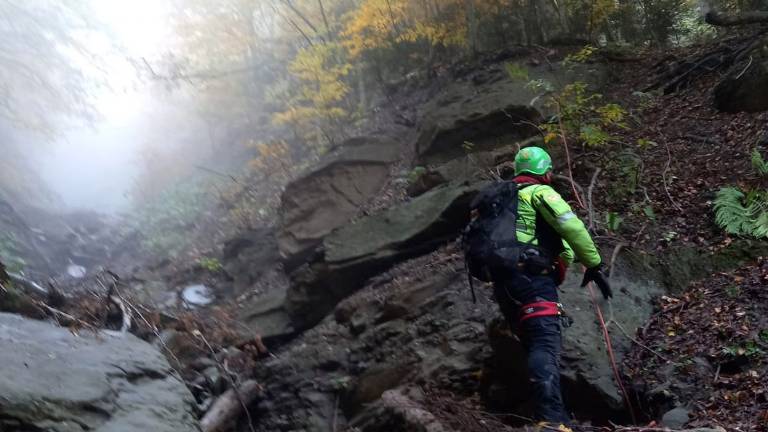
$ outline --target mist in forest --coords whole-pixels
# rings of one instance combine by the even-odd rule
[[[448,0],[430,3],[407,0],[144,0],[128,2],[113,0],[34,1],[0,0],[0,83],[6,97],[0,108],[0,132],[7,157],[0,165],[0,189],[5,195],[35,203],[42,196],[58,195],[60,199],[48,200],[72,208],[90,208],[104,212],[122,211],[151,200],[202,165],[210,165],[247,147],[254,150],[237,166],[218,163],[223,179],[244,169],[294,164],[294,155],[318,155],[359,132],[358,124],[373,115],[386,89],[407,79],[433,77],[456,59],[473,59],[514,46],[535,47],[554,41],[567,44],[662,46],[686,44],[711,36],[712,30],[702,26],[701,16],[713,3],[720,7],[732,7],[728,1],[662,0],[651,2],[578,0],[567,2],[534,2],[518,0]]]

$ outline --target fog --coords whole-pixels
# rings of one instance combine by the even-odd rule
[[[126,210],[131,202],[129,194],[138,173],[138,159],[141,148],[150,138],[150,127],[158,128],[158,119],[167,116],[179,116],[175,108],[160,97],[157,86],[142,77],[136,59],[154,59],[162,54],[171,39],[167,2],[155,0],[143,0],[128,2],[116,0],[92,0],[88,5],[89,19],[98,24],[98,34],[91,33],[84,42],[99,58],[99,64],[83,63],[81,68],[104,77],[103,85],[90,87],[90,97],[95,116],[90,122],[77,119],[58,120],[58,127],[53,137],[37,137],[37,142],[25,143],[32,166],[39,170],[39,175],[49,188],[60,197],[64,206],[70,209],[93,209],[102,212],[113,212]],[[171,139],[152,143],[158,146],[170,146],[176,143]]]

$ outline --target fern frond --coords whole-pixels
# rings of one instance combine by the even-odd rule
[[[751,154],[751,160],[753,168],[758,175],[762,177],[768,176],[768,162],[766,162],[759,150],[756,147]]]
[[[747,208],[742,204],[745,197],[744,193],[738,189],[733,187],[724,187],[719,190],[714,201],[715,217],[716,223],[728,233],[738,235],[748,231],[749,219]]]
[[[752,231],[752,235],[759,238],[768,237],[768,212],[762,212],[757,218],[754,222],[754,226]]]
[[[751,191],[747,194],[734,187],[724,187],[719,190],[714,201],[715,217],[716,223],[728,233],[736,235],[746,235],[759,238],[768,237],[768,191],[756,190]]]

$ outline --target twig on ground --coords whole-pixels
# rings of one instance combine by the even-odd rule
[[[739,80],[743,75],[751,66],[753,62],[753,58],[754,57],[750,56],[749,61],[747,65],[735,78],[735,80]]]
[[[216,352],[200,330],[195,330],[191,333],[200,339],[206,346],[210,352],[214,361],[216,362],[218,368],[222,374],[227,380],[234,395],[240,404],[247,418],[249,429],[251,432],[255,432],[255,428],[245,400],[240,392],[233,376],[232,375],[216,356]],[[212,432],[216,429],[209,429],[208,431]]]
[[[594,232],[594,211],[592,198],[592,194],[598,177],[601,172],[601,168],[597,168],[594,173],[591,180],[587,190],[587,198],[589,225],[589,230]]]
[[[718,143],[714,140],[708,137],[696,135],[694,134],[684,134],[679,138],[683,138],[698,142],[700,142],[706,144],[718,145]]]
[[[619,253],[623,247],[628,246],[624,243],[622,242],[617,244],[616,245],[613,251],[610,259],[609,268],[609,278],[613,276],[613,272],[616,260]]]
[[[645,222],[638,231],[632,243],[633,248],[638,242],[644,231],[648,225],[648,222]]]
[[[340,395],[336,394],[333,414],[331,428],[331,432],[336,432],[337,430],[338,411],[339,405],[339,396]]]
[[[42,301],[35,300],[34,304],[51,314],[62,327],[69,327],[74,325],[91,330],[95,333],[99,332],[98,328],[88,323],[69,314],[52,307]]]
[[[660,131],[657,132],[662,136],[666,148],[667,156],[667,161],[664,169],[662,173],[663,185],[667,196],[674,208],[681,212],[684,211],[679,205],[672,197],[668,187],[667,176],[668,172],[670,169],[672,160],[672,156],[667,137]]]
[[[635,338],[631,336],[621,324],[613,318],[606,324],[615,324],[626,338],[640,347],[644,349],[658,357],[662,360],[668,363],[673,363],[672,361],[657,351],[653,349],[642,343]]]
[[[17,273],[7,272],[10,281],[20,286],[36,293],[41,296],[45,297],[49,294],[48,290],[44,288],[35,282]]]
[[[157,327],[148,321],[145,317],[139,310],[139,309],[130,303],[126,302],[127,304],[134,312],[144,323],[153,333],[165,351],[175,362],[175,366],[183,366],[180,360],[175,354],[167,345],[161,336],[159,331]],[[171,367],[176,373],[181,378],[181,373],[172,365]]]
[[[721,365],[718,364],[715,375],[713,381],[715,384],[719,379],[719,378],[721,370]]]

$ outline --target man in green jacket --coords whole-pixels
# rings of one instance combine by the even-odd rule
[[[522,251],[516,268],[497,269],[493,275],[495,297],[510,325],[521,329],[523,342],[528,352],[528,366],[539,420],[567,432],[570,418],[563,404],[560,386],[559,359],[561,349],[560,308],[557,288],[563,281],[567,267],[576,259],[587,268],[582,283],[582,287],[594,280],[606,299],[613,295],[604,273],[600,255],[587,229],[568,204],[551,186],[552,164],[549,154],[539,147],[528,147],[521,150],[515,158],[515,177],[518,193],[516,236]]]

